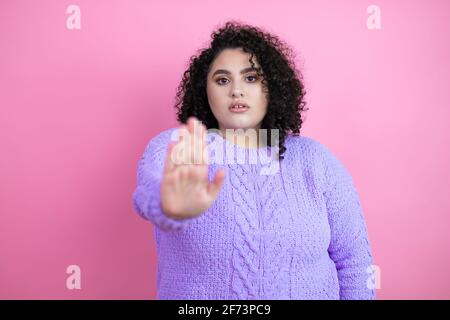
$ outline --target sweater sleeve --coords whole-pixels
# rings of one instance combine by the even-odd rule
[[[137,179],[137,186],[133,194],[133,206],[135,211],[143,218],[151,222],[157,227],[164,231],[172,232],[184,230],[194,218],[180,219],[173,219],[167,216],[163,211],[161,207],[160,194],[160,185],[162,177],[164,162],[165,157],[169,143],[173,140],[171,136],[175,129],[169,129],[162,132],[152,139],[148,143],[142,156],[138,164]]]
[[[368,233],[359,197],[354,185],[352,178],[347,170],[334,154],[320,143],[320,154],[323,165],[324,180],[323,194],[325,198],[331,232],[331,240],[328,250],[330,257],[335,263],[337,271],[339,283],[341,300],[370,300],[375,299],[375,291],[369,283],[370,274],[368,270],[372,270],[373,259],[368,238]]]

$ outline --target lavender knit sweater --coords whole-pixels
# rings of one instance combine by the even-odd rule
[[[139,163],[137,178],[137,187],[133,195],[133,202],[136,212],[153,223],[158,255],[157,282],[157,299],[375,299],[375,292],[368,283],[372,259],[366,226],[358,194],[347,170],[333,154],[320,143],[310,138],[289,135],[285,142],[284,160],[278,161],[267,156],[270,149],[250,149],[237,146],[215,133],[208,133],[207,141],[210,158],[209,175],[210,182],[220,167],[227,168],[227,174],[221,190],[213,205],[200,216],[177,221],[168,217],[161,211],[159,190],[166,150],[170,140],[177,140],[178,128],[171,128],[160,133],[150,141]]]

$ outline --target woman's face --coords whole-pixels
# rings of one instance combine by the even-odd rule
[[[236,49],[224,49],[216,58],[213,62],[207,77],[207,95],[209,104],[214,115],[218,122],[220,131],[225,135],[225,129],[260,129],[262,121],[267,111],[268,99],[268,93],[266,87],[261,83],[262,78],[257,75],[256,71],[252,70],[249,60],[251,55],[243,51],[241,47]],[[230,106],[237,102],[244,103],[249,107],[247,111],[238,113],[230,110]],[[254,67],[258,68],[259,64],[253,56]]]

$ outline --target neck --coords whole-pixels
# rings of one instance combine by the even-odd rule
[[[255,130],[250,130],[246,132],[248,130],[242,129],[238,130],[232,129],[224,129],[220,129],[220,133],[223,138],[240,147],[251,148],[262,148],[266,146],[266,141],[260,138],[258,130],[254,129]]]

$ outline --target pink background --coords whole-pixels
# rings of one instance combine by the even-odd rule
[[[153,299],[155,295],[156,256],[152,225],[143,220],[133,211],[131,198],[136,182],[137,163],[147,142],[160,131],[176,125],[174,105],[175,91],[190,56],[207,43],[214,28],[229,19],[236,19],[265,28],[286,40],[298,53],[298,63],[306,79],[309,112],[303,133],[327,145],[346,165],[354,178],[364,208],[375,260],[381,271],[381,288],[377,292],[378,299],[450,298],[450,186],[450,113],[449,109],[450,51],[450,1],[440,1],[238,1],[81,1],[3,1],[0,8],[0,298],[112,299],[121,298]],[[366,9],[371,3],[381,7],[382,30],[369,30],[366,26]],[[81,290],[67,290],[66,285],[66,267],[72,264],[81,266]],[[66,8],[71,3],[81,7],[81,30],[68,30]]]

